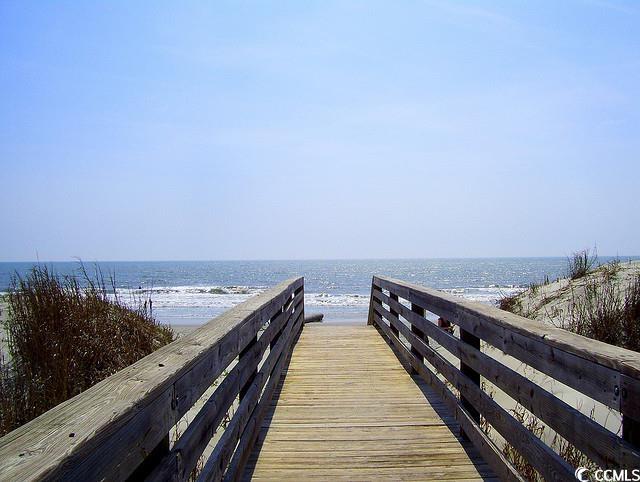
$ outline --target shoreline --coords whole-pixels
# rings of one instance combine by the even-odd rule
[[[367,324],[367,317],[362,318],[352,318],[330,319],[328,320],[324,319],[320,322],[310,323],[313,325],[318,325],[323,324],[323,325],[356,326],[362,326]],[[193,324],[195,323],[185,324],[177,323],[168,325],[174,330],[177,339],[189,334],[208,323],[208,322],[200,324]]]
[[[351,311],[341,314],[338,312],[325,313],[320,310],[316,310],[308,314],[323,313],[325,317],[320,323],[325,324],[336,325],[353,326],[366,325],[367,321],[367,314],[360,315]],[[191,322],[187,323],[169,323],[158,321],[159,323],[170,326],[173,329],[177,339],[191,333],[217,317],[215,316],[201,323],[195,323]],[[6,316],[6,303],[0,300],[0,359],[4,358],[6,360],[8,357],[8,349],[4,327],[4,323]]]

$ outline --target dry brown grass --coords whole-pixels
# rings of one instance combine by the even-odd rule
[[[505,457],[514,467],[523,478],[528,481],[540,481],[544,479],[541,476],[521,453],[514,448],[508,441],[503,447],[503,453]],[[515,409],[511,410],[513,417],[524,426],[538,438],[542,437],[546,426],[538,419],[530,415],[522,406],[518,405]]]
[[[595,268],[598,259],[595,247],[593,250],[589,249],[582,250],[574,253],[568,258],[567,275],[568,278],[574,280],[585,276]]]
[[[557,434],[555,434],[549,446],[574,468],[585,467],[592,469],[596,469],[597,465],[572,444],[568,442]],[[503,448],[503,453],[508,460],[525,480],[538,482],[545,481],[541,475],[528,461],[520,452],[513,447],[510,443],[506,442]],[[527,410],[522,406],[518,404],[511,412],[515,419],[523,425],[538,438],[542,438],[547,428],[543,422]],[[590,417],[593,419],[593,412]]]
[[[605,275],[591,280],[586,283],[583,295],[577,296],[572,300],[569,318],[562,327],[572,332],[610,344],[636,351],[640,351],[640,275],[636,276],[627,288],[623,291],[616,282],[613,276]]]
[[[640,352],[640,275],[636,275],[627,286],[618,279],[622,264],[616,259],[594,270],[596,259],[595,252],[583,251],[569,259],[568,276],[573,280],[584,277],[569,304],[569,316],[560,326],[575,333],[610,344]],[[573,467],[585,467],[594,469],[598,466],[574,445],[551,431],[553,438],[549,446]],[[536,481],[543,480],[541,476],[511,444],[507,443],[503,446],[503,453],[525,480]],[[536,417],[519,405],[512,412],[513,416],[530,431],[539,438],[549,429]],[[503,298],[499,304],[500,308],[511,312],[522,313],[522,303],[520,298],[516,295]],[[535,294],[536,289],[530,289],[531,293]],[[595,415],[591,413],[592,420]],[[490,427],[484,431],[489,432]]]
[[[513,295],[505,296],[500,299],[498,303],[499,308],[506,311],[513,313],[519,313],[521,309],[521,303],[518,297],[518,293]]]
[[[173,340],[173,330],[155,322],[149,312],[147,303],[141,300],[132,300],[133,309],[114,295],[113,280],[109,291],[99,270],[94,277],[89,277],[83,266],[78,276],[57,276],[45,266],[35,266],[25,277],[15,276],[6,299],[8,303],[8,316],[5,324],[10,360],[0,360],[0,435],[10,431],[79,393]]]

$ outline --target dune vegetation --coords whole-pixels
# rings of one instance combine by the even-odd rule
[[[568,259],[566,278],[551,282],[547,279],[542,283],[534,283],[524,292],[503,298],[499,303],[499,308],[533,319],[539,320],[584,336],[610,344],[635,351],[640,351],[640,262],[636,261],[623,262],[618,259],[598,265],[596,253],[585,250],[576,253]]]
[[[584,250],[574,253],[567,261],[566,278],[550,282],[547,277],[542,283],[532,283],[527,290],[515,295],[504,297],[499,303],[500,308],[523,316],[556,326],[592,339],[635,351],[640,351],[640,261],[623,262],[617,259],[600,265],[595,251]],[[574,467],[580,466],[595,469],[597,465],[574,446],[554,433],[534,415],[518,405],[512,412],[516,418],[538,437],[542,437],[546,433],[552,433],[552,448]],[[525,458],[507,442],[503,447],[503,453],[526,480],[538,481],[542,479]],[[593,419],[598,416],[608,418],[608,410],[596,412],[594,407],[588,415]],[[589,402],[581,401],[579,405],[590,406]],[[611,413],[611,419],[617,418]]]
[[[24,277],[15,275],[8,293],[5,297],[6,309],[3,326],[5,332],[8,356],[3,356],[0,362],[0,436],[14,429],[172,341],[174,337],[172,329],[157,323],[151,315],[148,302],[138,299],[124,301],[116,295],[114,280],[108,286],[98,269],[94,276],[89,276],[82,265],[77,275],[59,276],[44,266],[37,265]]]

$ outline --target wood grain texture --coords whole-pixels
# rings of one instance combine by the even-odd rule
[[[281,308],[294,292],[303,286],[303,278],[287,281],[231,309],[192,333],[162,348],[58,406],[0,439],[0,480],[125,480],[169,432],[172,427],[250,341],[266,321]]]
[[[254,374],[258,365],[268,347],[272,349],[276,348],[276,341],[288,323],[294,323],[291,318],[295,307],[296,317],[300,315],[303,301],[303,295],[299,294],[293,299],[294,303],[289,305],[286,311],[278,311],[246,356],[240,360],[227,375],[194,418],[185,431],[175,443],[170,452],[146,479],[150,481],[170,480],[186,480],[234,401],[240,391]]]
[[[534,468],[541,473],[546,480],[573,480],[574,474],[573,468],[541,440],[532,433],[476,385],[475,381],[462,374],[459,369],[442,357],[430,346],[422,342],[403,324],[392,318],[388,320],[397,327],[402,335],[411,343],[411,347],[420,351],[421,355],[425,359],[455,387],[471,406],[475,407],[495,429],[503,437],[517,450],[521,453]],[[374,313],[374,321],[382,328],[391,332],[389,326],[378,313]],[[423,360],[414,357],[420,365]]]
[[[397,317],[396,312],[420,326],[422,330],[450,353],[471,367],[545,422],[562,436],[603,467],[640,467],[640,454],[638,449],[618,436],[525,377],[475,348],[469,346],[451,334],[425,319],[420,319],[405,306],[381,292],[375,292],[380,302],[390,306],[389,312],[378,303],[376,307],[386,319]],[[631,394],[623,392],[622,400],[639,400]]]
[[[254,410],[254,412],[239,441],[233,457],[228,467],[224,478],[225,482],[233,482],[240,480],[243,471],[260,430],[263,421],[281,378],[282,373],[290,359],[292,345],[295,344],[302,328],[305,322],[301,312],[299,313],[288,342],[287,346],[281,355],[277,365],[273,371],[258,404]]]
[[[507,312],[490,306],[472,302],[421,286],[385,277],[374,276],[374,284],[383,289],[389,289],[406,300],[418,303],[429,311],[443,317],[506,353],[551,376],[557,380],[623,413],[638,412],[630,403],[622,403],[619,395],[622,383],[621,374],[627,377],[627,384],[635,387],[629,391],[640,391],[640,353],[613,346]]]
[[[506,459],[500,449],[486,435],[471,416],[463,407],[460,401],[451,391],[447,385],[413,355],[395,334],[387,323],[382,322],[379,316],[374,313],[374,317],[378,322],[374,321],[381,334],[392,348],[399,359],[413,368],[429,387],[433,388],[437,394],[445,403],[469,439],[501,480],[506,481],[524,481],[520,475]]]
[[[398,480],[478,480],[495,478],[495,474],[469,443],[457,437],[457,424],[446,412],[446,407],[425,384],[410,377],[373,326],[310,325],[305,327],[292,353],[290,365],[259,431],[256,446],[248,461],[243,478],[261,480],[331,480]]]
[[[303,312],[300,310],[292,315],[295,319],[295,324],[292,320],[286,324],[274,347],[270,351],[245,394],[209,458],[202,469],[198,477],[198,482],[209,481],[220,481],[234,453],[236,445],[245,429],[250,422],[255,408],[259,402],[263,389],[273,373],[279,372],[290,345],[291,336],[294,331],[300,328],[303,322]]]

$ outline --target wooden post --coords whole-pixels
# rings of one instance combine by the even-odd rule
[[[170,443],[169,434],[167,434],[160,442],[146,457],[140,465],[126,480],[130,482],[135,481],[142,481],[146,479],[156,467],[170,451]]]
[[[626,415],[622,415],[622,438],[627,441],[636,446],[636,447],[640,447],[640,422],[632,419]]]
[[[303,283],[300,289],[302,294],[302,298],[301,311],[302,311],[301,315],[301,319],[302,321],[300,327],[300,333],[304,328],[305,311],[304,292],[304,280]],[[296,338],[294,337],[298,334],[292,334],[292,337]],[[295,316],[292,320],[293,321],[295,320]]]
[[[428,345],[428,341],[425,336],[423,331],[416,326],[412,324],[411,327],[411,331],[418,337],[422,340],[424,340]],[[425,316],[425,309],[414,303],[411,303],[411,311],[423,317]],[[422,362],[424,362],[424,359],[419,350],[412,346],[411,347],[411,353],[415,356]]]
[[[423,331],[416,326],[411,323],[411,332],[413,333],[427,344],[428,344],[428,339],[425,335]],[[411,303],[411,311],[419,315],[424,318],[426,310],[415,303]],[[418,349],[411,345],[410,352],[420,361],[424,364],[424,358]],[[415,374],[419,372],[411,367],[410,373]]]
[[[620,375],[620,384],[619,393],[622,412],[622,438],[632,444],[636,447],[640,448],[640,411],[637,404],[640,397],[637,386],[627,375]],[[633,408],[632,411],[628,409]]]
[[[274,336],[270,343],[270,349],[273,349],[277,342],[282,332],[283,329],[284,331],[285,326],[283,326],[281,330]],[[283,316],[284,307],[283,307],[271,318],[270,323],[276,322],[281,316]]]
[[[399,331],[392,323],[390,327],[394,335],[398,338],[399,338]],[[395,294],[390,292],[390,298],[393,300],[398,301],[398,295]],[[398,317],[399,317],[399,313],[395,311],[390,307],[390,312],[393,316]]]
[[[244,386],[240,388],[239,399],[242,400],[247,392],[251,386],[257,374],[257,363],[251,374],[248,378]],[[244,349],[240,352],[239,357],[240,360],[250,352],[253,347],[257,342],[257,334],[250,341]]]
[[[368,316],[368,320],[367,324],[369,325],[373,325],[374,323],[374,303],[380,303],[379,300],[374,297],[374,292],[377,291],[381,291],[380,287],[376,286],[372,279],[372,281],[369,310]]]
[[[460,329],[460,340],[476,349],[480,350],[480,338],[463,329]],[[480,386],[480,374],[464,363],[460,362],[460,372],[472,380],[473,383]],[[477,424],[480,424],[480,412],[463,396],[461,396],[462,405]],[[467,436],[461,428],[461,436],[468,440]]]

